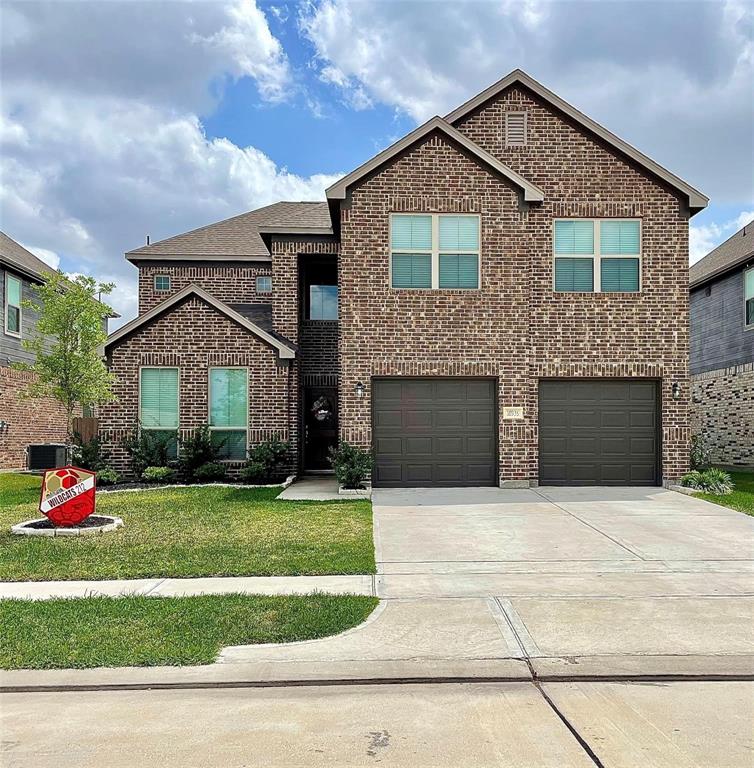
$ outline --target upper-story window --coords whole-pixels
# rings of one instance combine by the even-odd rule
[[[5,330],[6,334],[21,337],[21,326],[22,310],[21,306],[22,284],[19,279],[6,272],[5,275]]]
[[[272,292],[272,277],[268,275],[260,275],[256,277],[256,292],[259,294],[268,294]]]
[[[170,276],[166,275],[154,275],[154,290],[157,292],[167,292],[171,290],[171,285]]]
[[[745,322],[747,327],[754,327],[754,266],[744,272],[744,290],[745,312]]]
[[[308,319],[313,320],[338,320],[338,285],[325,285],[311,284],[309,287],[309,308]]]
[[[479,248],[480,234],[480,218],[476,215],[410,214],[392,214],[391,219],[391,287],[396,288],[473,289],[479,288],[480,254]]]
[[[555,220],[554,225],[554,289],[558,292],[636,292],[640,290],[641,256],[641,225],[638,219],[576,219],[572,220]]]

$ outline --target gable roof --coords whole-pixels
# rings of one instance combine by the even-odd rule
[[[754,259],[754,219],[700,260],[691,266],[689,272],[690,288],[698,287],[706,282]]]
[[[385,163],[433,131],[440,131],[471,153],[488,166],[523,190],[525,201],[540,202],[544,199],[544,194],[540,188],[528,181],[487,152],[439,116],[435,116],[425,123],[338,181],[326,190],[326,194],[329,199],[345,199],[348,188]]]
[[[0,230],[0,264],[4,264],[22,273],[29,278],[40,281],[47,275],[54,274],[55,270]]]
[[[257,336],[263,341],[276,349],[281,359],[293,359],[296,355],[296,349],[292,344],[278,335],[264,329],[233,308],[216,298],[195,284],[190,284],[183,289],[125,325],[110,335],[104,345],[105,350],[123,338],[167,311],[190,296],[195,295],[236,323]]]
[[[445,116],[447,122],[456,124],[470,113],[511,86],[521,84],[611,146],[618,150],[686,196],[692,215],[707,206],[709,198],[674,174],[578,110],[520,69],[516,69]]]
[[[269,260],[271,254],[260,235],[278,233],[330,235],[332,230],[328,205],[324,202],[279,202],[177,235],[127,252],[126,257],[129,261],[150,260],[181,260],[224,259],[236,261],[252,261]]]

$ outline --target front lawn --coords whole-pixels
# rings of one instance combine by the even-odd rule
[[[338,596],[318,594],[306,596],[254,596],[231,594],[193,597],[99,597],[42,601],[0,600],[0,669],[37,669],[117,666],[192,665],[212,663],[223,646],[314,639],[338,633],[363,622],[377,605],[377,598],[358,596]]]
[[[754,516],[754,472],[734,471],[730,471],[729,473],[735,485],[735,489],[731,494],[723,496],[704,493],[697,494],[697,497],[718,504],[732,508],[749,515]]]
[[[18,475],[0,475],[0,581],[250,575],[359,574],[375,572],[371,504],[364,500],[326,502],[277,501],[279,488],[196,487],[97,494],[97,513],[121,516],[126,526],[114,532],[95,536],[56,538],[15,536],[10,533],[10,525],[38,516],[36,491],[31,502],[31,489],[18,488]]]
[[[26,503],[38,503],[40,496],[41,477],[37,475],[14,473],[0,473],[0,511],[8,506]]]

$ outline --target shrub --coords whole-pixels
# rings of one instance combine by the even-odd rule
[[[210,482],[225,479],[226,475],[226,468],[223,464],[215,462],[211,462],[202,465],[196,468],[193,475],[194,479],[199,482]]]
[[[695,470],[684,475],[681,479],[681,485],[700,490],[716,495],[726,495],[731,493],[734,488],[734,484],[729,474],[722,470],[717,468],[710,468],[703,471]]]
[[[72,451],[72,458],[73,464],[81,468],[91,471],[100,471],[106,467],[109,456],[108,452],[104,450],[101,439],[96,435],[86,442],[79,433],[74,433],[74,443]]]
[[[704,470],[710,468],[711,458],[709,445],[707,444],[706,437],[703,433],[693,434],[691,439],[690,460],[691,466],[693,470]]]
[[[149,483],[169,482],[174,478],[175,472],[172,468],[165,466],[150,466],[145,468],[141,475],[142,480]]]
[[[106,466],[97,471],[96,480],[98,485],[112,485],[118,483],[120,479],[120,475],[117,471],[110,467]]]
[[[170,454],[177,438],[177,433],[173,431],[158,431],[144,430],[138,428],[128,437],[122,443],[130,457],[133,472],[139,478],[147,467],[166,467],[170,460]]]
[[[181,473],[186,480],[196,480],[196,470],[204,465],[217,463],[223,443],[218,444],[214,443],[208,425],[201,425],[181,440],[178,464]]]
[[[287,456],[289,449],[289,444],[276,438],[272,438],[257,445],[249,451],[249,460],[241,472],[242,479],[246,482],[255,483],[269,483],[280,479],[282,472],[282,466]]]
[[[243,482],[254,484],[261,484],[265,481],[266,471],[265,465],[259,462],[254,461],[250,461],[240,470],[240,475]]]
[[[373,464],[372,455],[368,452],[343,441],[338,446],[330,449],[329,460],[334,469],[337,480],[344,488],[354,489],[363,487],[363,482],[371,471]]]

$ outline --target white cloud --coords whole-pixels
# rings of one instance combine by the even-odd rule
[[[0,208],[3,229],[49,263],[93,275],[98,281],[118,283],[109,301],[126,322],[137,313],[136,270],[122,258],[125,251],[143,244],[146,233],[155,240],[282,199],[320,199],[333,178],[319,175],[301,177],[278,166],[261,150],[206,136],[199,115],[211,108],[223,79],[252,76],[263,99],[275,101],[285,97],[291,81],[288,63],[261,10],[250,0],[234,0],[228,3],[128,2],[5,3],[3,7],[3,77],[0,146],[3,156]]]
[[[682,14],[675,3],[506,1],[502,3],[406,2],[323,0],[303,6],[299,27],[314,45],[321,75],[349,99],[359,87],[367,99],[399,108],[419,124],[434,114],[444,114],[516,67],[523,68],[569,101],[720,202],[737,204],[754,199],[754,152],[750,138],[754,129],[754,102],[751,85],[754,74],[754,4],[741,2],[684,4]]]
[[[714,222],[703,225],[695,225],[692,220],[689,232],[690,265],[702,258],[732,235],[754,220],[754,210],[748,211],[742,211],[739,215],[732,219],[720,224]]]

